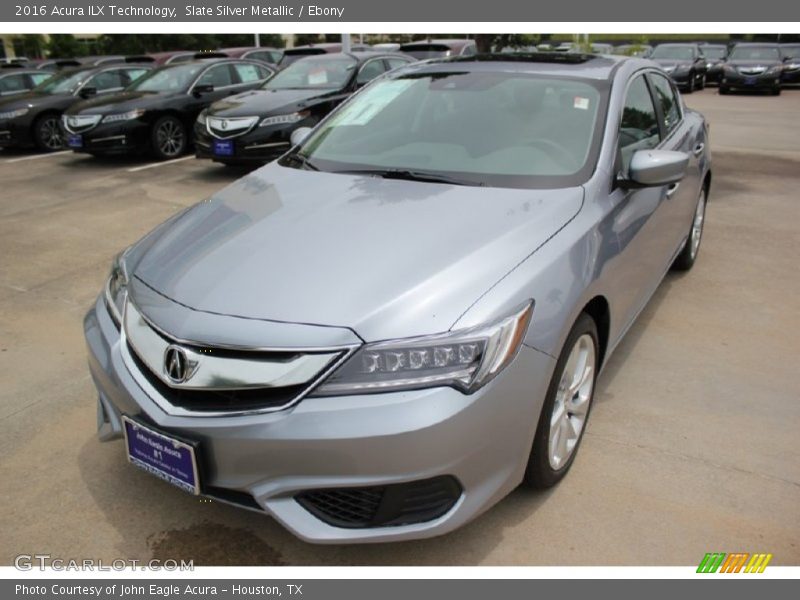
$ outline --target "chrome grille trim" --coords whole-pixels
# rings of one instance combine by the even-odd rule
[[[299,358],[279,362],[260,359],[251,360],[206,355],[185,347],[181,347],[196,363],[193,367],[194,373],[184,384],[177,384],[167,378],[163,368],[164,354],[167,348],[183,342],[177,340],[173,342],[165,340],[128,300],[124,314],[124,325],[121,329],[120,350],[125,366],[140,388],[166,413],[175,416],[211,417],[248,415],[281,411],[294,405],[311,392],[329,375],[352,355],[359,345],[326,349],[293,349]],[[282,405],[242,410],[195,411],[171,404],[147,379],[135,362],[132,351],[137,353],[138,360],[145,364],[158,379],[173,388],[198,391],[265,389],[298,385],[304,385],[303,391]],[[230,387],[231,381],[224,387],[217,385],[196,385],[200,381],[208,383],[214,378],[207,375],[199,376],[201,369],[222,377],[231,373],[232,366],[237,368],[235,387]],[[158,353],[158,367],[152,367]],[[258,349],[254,353],[270,351],[267,349]],[[214,384],[224,383],[221,379],[215,379]],[[133,332],[136,342],[129,336],[129,331]],[[267,382],[262,381],[267,377],[273,377]],[[286,350],[273,350],[280,353]]]
[[[226,118],[222,117],[206,116],[206,128],[209,134],[218,139],[227,139],[242,135],[248,132],[257,124],[259,117],[255,116],[245,117],[236,117]]]
[[[71,133],[82,133],[90,130],[100,123],[102,116],[100,115],[62,115],[62,123],[67,131]]]

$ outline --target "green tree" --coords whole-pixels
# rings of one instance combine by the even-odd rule
[[[79,41],[71,34],[51,34],[47,44],[47,51],[49,56],[56,58],[67,58],[87,55],[87,47]]]

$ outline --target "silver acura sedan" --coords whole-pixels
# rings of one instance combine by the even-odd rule
[[[84,320],[91,372],[99,392],[98,423],[100,440],[123,439],[127,461],[185,490],[273,516],[296,535],[311,542],[372,542],[430,537],[454,530],[489,508],[522,483],[539,489],[555,485],[570,469],[586,427],[598,373],[670,268],[690,269],[697,258],[711,176],[707,126],[701,114],[687,109],[664,71],[644,59],[539,53],[446,59],[403,67],[375,80],[311,130],[296,130],[291,152],[168,220],[117,257],[105,289]]]

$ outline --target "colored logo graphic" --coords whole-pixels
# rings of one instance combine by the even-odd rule
[[[772,558],[773,554],[763,553],[750,554],[748,553],[707,553],[700,563],[697,569],[696,573],[763,573]]]

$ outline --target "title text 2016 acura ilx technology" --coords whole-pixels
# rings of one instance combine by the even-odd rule
[[[116,258],[105,289],[84,320],[91,374],[98,389],[99,439],[124,438],[128,461],[184,489],[273,516],[296,535],[314,542],[370,542],[428,537],[451,531],[482,513],[523,482],[541,489],[558,483],[573,463],[590,413],[597,375],[670,266],[689,270],[698,254],[712,172],[704,117],[684,107],[671,81],[655,63],[641,59],[539,53],[446,59],[402,67],[371,82],[310,131],[297,130],[291,152],[169,219]]]
[[[276,70],[262,62],[242,59],[209,59],[167,65],[154,70],[120,93],[78,103],[64,114],[62,123],[66,133],[66,145],[75,151],[93,154],[151,153],[158,159],[171,159],[180,156],[190,147],[192,126],[199,113],[216,100],[256,87],[273,74]]]

